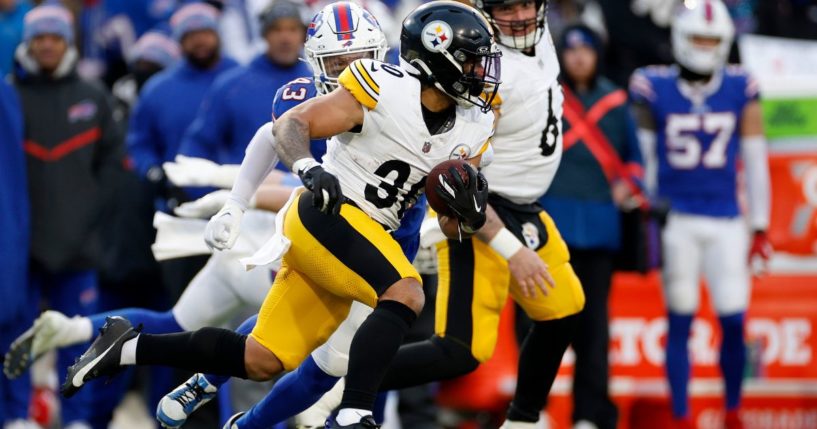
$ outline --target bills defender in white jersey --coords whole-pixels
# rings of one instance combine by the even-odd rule
[[[771,250],[765,231],[769,221],[769,175],[757,84],[742,68],[725,64],[735,33],[727,7],[719,0],[703,0],[686,3],[672,24],[672,41],[676,65],[668,67],[649,67],[635,71],[630,84],[645,159],[648,185],[655,196],[669,202],[671,210],[662,233],[664,295],[668,311],[667,374],[672,396],[672,409],[678,428],[695,427],[689,416],[687,389],[690,373],[690,364],[687,344],[694,314],[698,311],[700,275],[704,274],[723,333],[720,354],[720,363],[725,385],[725,428],[742,429],[739,410],[746,351],[744,343],[744,322],[750,294],[750,261],[769,258]],[[742,158],[747,188],[748,216],[743,218],[738,197],[738,161]]]
[[[156,364],[260,380],[296,367],[313,349],[326,340],[346,316],[353,300],[376,308],[356,332],[349,351],[349,367],[341,410],[332,427],[375,427],[370,414],[381,379],[406,332],[424,303],[420,277],[389,232],[394,228],[432,167],[452,157],[465,158],[477,166],[490,149],[493,119],[489,105],[498,86],[499,53],[487,22],[473,9],[453,2],[432,2],[420,7],[403,24],[401,57],[406,67],[399,68],[372,61],[356,61],[339,77],[340,87],[328,95],[308,100],[277,119],[273,128],[277,152],[283,162],[297,172],[308,190],[295,193],[279,216],[281,227],[270,247],[270,258],[283,257],[282,266],[258,316],[257,324],[249,337],[220,329],[204,329],[191,333],[168,335],[139,334],[120,320],[114,321],[69,373],[72,392],[88,380],[114,373],[123,365]],[[457,218],[441,218],[443,230],[466,236],[484,225],[488,183],[474,170],[468,171],[472,179],[443,191]],[[325,155],[326,168],[312,158],[309,151],[309,139],[347,134]],[[352,174],[341,174],[346,169],[366,170]],[[395,102],[405,107],[400,114],[388,114],[398,112]],[[335,157],[344,157],[345,164],[333,162]]]

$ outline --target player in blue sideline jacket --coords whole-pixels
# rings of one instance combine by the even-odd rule
[[[296,78],[310,76],[311,72],[308,65],[298,59],[304,42],[306,29],[301,14],[301,6],[287,1],[274,1],[266,8],[259,18],[262,35],[265,39],[267,48],[265,52],[257,56],[247,65],[233,69],[218,77],[205,95],[194,120],[184,135],[178,153],[185,156],[209,159],[219,164],[240,164],[247,146],[258,128],[270,120],[272,100],[278,89]]]
[[[0,164],[4,166],[0,171],[0,224],[6,236],[0,243],[0,258],[4,262],[0,271],[0,350],[4,350],[10,345],[13,338],[24,330],[31,318],[27,286],[28,254],[30,235],[29,201],[27,189],[26,161],[23,149],[23,132],[24,128],[22,108],[16,91],[4,81],[0,80],[0,142]],[[34,428],[37,424],[28,421],[31,390],[31,377],[23,377],[14,381],[0,375],[0,425],[5,427]]]
[[[157,185],[160,191],[166,191],[167,182],[161,163],[173,160],[177,154],[185,132],[192,123],[206,93],[220,75],[238,65],[235,61],[221,55],[217,23],[218,12],[214,7],[201,3],[185,5],[173,15],[171,22],[174,38],[179,42],[184,59],[178,63],[152,77],[145,85],[131,114],[126,141],[128,153],[133,162],[138,175]]]
[[[662,234],[664,260],[663,285],[669,320],[666,363],[676,427],[695,427],[689,418],[688,395],[690,365],[687,345],[694,313],[698,310],[700,273],[704,274],[722,330],[720,364],[725,383],[726,429],[742,428],[739,411],[746,352],[744,341],[744,321],[750,293],[750,263],[755,259],[769,260],[771,248],[765,233],[769,220],[770,197],[766,143],[763,132],[757,83],[740,67],[725,65],[734,34],[734,28],[726,6],[719,0],[704,0],[688,5],[674,20],[672,30],[673,49],[677,64],[669,67],[650,67],[635,71],[630,84],[646,166],[646,182],[655,197],[669,202],[671,210]],[[743,217],[738,201],[738,162],[742,155],[748,199],[748,214]]]

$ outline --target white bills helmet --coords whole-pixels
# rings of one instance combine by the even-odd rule
[[[350,2],[335,2],[324,7],[315,16],[308,27],[305,48],[306,59],[313,71],[316,88],[320,94],[325,94],[338,87],[337,78],[340,73],[352,60],[360,58],[371,58],[382,61],[388,49],[386,38],[374,16],[360,6]]]
[[[708,75],[726,64],[735,33],[734,25],[727,8],[721,0],[685,0],[672,24],[672,43],[675,60],[684,67],[696,73]],[[717,39],[718,43],[711,46],[703,45],[694,41],[695,37]]]

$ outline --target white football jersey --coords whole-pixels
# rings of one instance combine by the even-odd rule
[[[325,169],[338,177],[344,195],[375,220],[392,229],[398,229],[401,216],[424,190],[426,176],[439,163],[455,158],[469,159],[489,151],[494,116],[491,112],[483,113],[478,109],[457,107],[453,127],[442,134],[430,135],[423,118],[420,99],[421,82],[399,67],[373,60],[364,59],[353,62],[339,77],[339,83],[353,94],[364,107],[364,122],[359,133],[349,132],[330,138],[323,164]]]
[[[536,46],[534,56],[528,56],[514,49],[502,45],[502,73],[498,96],[499,118],[495,134],[492,141],[495,153],[493,163],[482,171],[489,182],[490,191],[518,204],[532,203],[545,193],[551,182],[559,165],[562,153],[561,122],[563,96],[557,78],[560,70],[557,55],[547,27],[545,33]]]

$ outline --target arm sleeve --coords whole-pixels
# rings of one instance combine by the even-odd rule
[[[160,165],[163,159],[162,156],[164,149],[160,147],[163,141],[156,131],[154,114],[153,110],[150,106],[150,93],[143,95],[138,101],[129,122],[128,132],[126,138],[126,145],[128,154],[134,163],[136,170],[140,177],[144,177],[149,169],[154,166]]]
[[[272,122],[268,122],[259,128],[247,148],[244,159],[240,167],[229,198],[237,203],[242,207],[246,208],[250,200],[262,182],[273,169],[278,162],[278,156],[275,150],[275,141],[272,132]]]
[[[644,180],[644,162],[638,136],[637,127],[630,109],[625,107],[622,114],[625,127],[624,132],[624,136],[626,144],[622,158],[626,164],[627,168],[634,177],[640,180]]]
[[[657,139],[655,131],[639,128],[637,132],[638,139],[644,166],[644,173],[643,182],[648,194],[654,196],[657,190],[657,177],[658,163],[656,149]]]
[[[742,137],[741,144],[741,153],[745,168],[746,183],[748,196],[749,221],[752,228],[756,230],[764,230],[768,229],[770,214],[770,182],[768,164],[767,144],[765,138],[761,136]]]
[[[215,85],[205,97],[198,111],[194,120],[185,133],[179,148],[179,154],[191,157],[202,158],[217,162],[218,150],[227,140],[227,132],[229,128],[231,116],[225,104],[225,99],[220,85]]]

